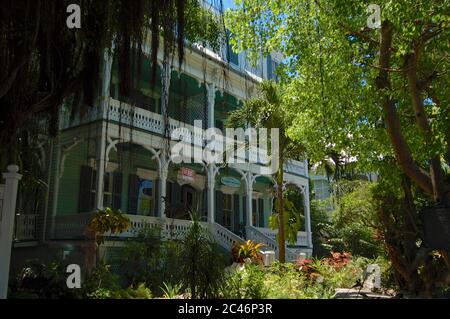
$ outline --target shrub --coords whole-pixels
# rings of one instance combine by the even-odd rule
[[[227,275],[223,290],[223,297],[233,299],[260,299],[267,298],[269,290],[265,284],[265,275],[264,271],[259,265],[248,264],[243,271],[233,271]]]
[[[181,248],[180,255],[181,259],[180,266],[180,272],[182,276],[182,282],[190,291],[192,298],[215,298],[219,296],[224,277],[224,270],[225,264],[221,253],[218,246],[213,240],[211,235],[207,229],[203,228],[199,221],[199,216],[196,214],[191,214],[192,222],[190,227],[181,243]]]

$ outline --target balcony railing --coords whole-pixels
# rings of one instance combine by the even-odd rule
[[[162,115],[137,107],[132,106],[114,99],[110,98],[107,110],[100,110],[97,106],[92,108],[82,119],[80,118],[71,119],[68,110],[63,110],[62,114],[61,127],[63,129],[94,121],[100,119],[111,121],[159,135],[164,134],[164,121]],[[254,162],[264,166],[270,164],[269,158],[267,152],[263,147],[253,148],[246,148],[243,142],[237,142],[238,148],[234,158],[239,162],[244,163],[249,161],[249,157]],[[196,128],[192,125],[169,118],[169,123],[170,133],[177,129],[184,129],[183,138],[190,137],[190,141],[197,147],[205,147],[207,142],[203,140],[204,130]],[[305,162],[289,160],[284,166],[286,172],[301,176],[308,176]],[[229,145],[234,145],[235,140],[230,138],[224,137],[224,138],[208,142],[208,147],[215,147],[215,149],[226,151],[231,150]],[[244,150],[244,155],[240,154],[239,149]],[[224,136],[227,133],[223,132]]]

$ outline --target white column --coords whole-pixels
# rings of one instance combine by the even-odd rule
[[[56,154],[55,164],[55,168],[53,182],[53,193],[51,213],[52,219],[51,221],[50,238],[54,237],[55,233],[55,219],[57,212],[58,201],[59,193],[59,184],[61,176],[60,177],[61,161],[61,151],[62,153],[60,138],[59,133],[55,140]]]
[[[100,135],[97,141],[96,169],[97,173],[96,186],[96,192],[95,209],[100,210],[104,210],[103,203],[104,179],[104,175],[106,160],[105,162],[106,154],[106,141],[107,137],[106,128],[106,122],[101,121],[101,126],[100,131]]]
[[[21,174],[18,174],[19,167],[15,165],[8,165],[8,173],[3,173],[3,177],[5,178],[5,187],[3,197],[2,211],[0,217],[0,299],[6,299],[7,295],[10,265],[11,254],[13,234],[16,203],[17,195],[18,183],[22,176]]]
[[[304,185],[304,195],[305,215],[306,227],[308,246],[310,248],[312,248],[312,239],[311,220],[310,210],[309,193],[309,189],[308,185]]]
[[[207,190],[207,210],[208,216],[207,218],[209,223],[214,223],[215,221],[215,181],[216,169],[215,165],[211,163],[211,164],[208,165],[207,170],[208,168],[207,175],[208,179]]]
[[[208,112],[207,117],[208,121],[207,126],[209,128],[215,127],[214,117],[215,115],[215,94],[216,90],[215,85],[214,83],[208,83],[206,84],[207,90],[207,94]]]
[[[167,195],[167,191],[166,191],[168,171],[167,165],[164,165],[159,171],[159,184],[158,182],[159,193],[158,206],[159,206],[158,210],[161,218],[165,218],[166,217],[165,213],[166,205],[165,200]]]
[[[253,211],[252,213],[253,187],[253,176],[250,170],[246,174],[246,194],[247,192],[246,202],[247,218],[246,225],[249,226],[253,226],[252,223]]]
[[[208,183],[207,186],[207,200],[208,222],[212,224],[215,222],[215,180],[217,169],[214,163],[208,163],[207,170]],[[215,127],[214,117],[215,97],[215,93],[216,89],[214,83],[205,83],[207,90],[207,102],[208,106],[207,115],[207,127],[211,128]]]
[[[103,119],[107,119],[110,97],[110,91],[111,73],[113,61],[113,52],[109,52],[109,50],[105,50],[104,53],[103,60],[102,83],[101,93],[100,100],[100,111],[98,115],[102,117]]]

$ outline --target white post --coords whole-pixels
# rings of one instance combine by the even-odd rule
[[[252,223],[253,214],[252,210],[253,192],[253,176],[250,170],[247,172],[246,183],[246,188],[247,196],[246,200],[247,218],[247,226],[253,226]]]
[[[207,116],[208,122],[208,128],[212,128],[215,127],[214,117],[215,111],[215,94],[216,90],[215,85],[214,83],[208,83],[206,84],[207,90],[207,94],[208,112]]]
[[[208,182],[207,187],[207,200],[208,222],[212,224],[215,222],[215,178],[217,170],[214,163],[209,163],[207,169]],[[211,128],[215,127],[214,117],[215,105],[215,93],[216,89],[214,83],[206,83],[207,93],[208,112],[207,115],[207,127]]]
[[[51,221],[51,227],[50,238],[54,237],[55,233],[55,219],[57,212],[58,201],[59,189],[60,174],[61,164],[61,151],[62,153],[60,138],[59,133],[55,140],[55,146],[56,150],[55,169],[53,179],[53,193],[51,213],[52,218]]]
[[[309,189],[308,185],[304,185],[304,195],[305,215],[306,227],[308,246],[310,248],[312,248],[312,239],[311,220],[310,210],[309,195]]]
[[[96,191],[95,208],[99,210],[103,210],[103,197],[104,175],[106,152],[106,139],[107,141],[106,123],[101,120],[99,139],[97,140],[96,171],[97,169]],[[103,120],[103,118],[107,119],[109,105],[111,72],[113,60],[112,52],[105,49],[103,59],[103,66],[102,89],[99,104],[99,115]]]
[[[22,176],[21,174],[18,174],[19,167],[15,165],[8,165],[8,173],[3,173],[3,177],[5,178],[5,187],[3,199],[2,209],[0,217],[0,285],[0,299],[7,299],[8,284],[10,265],[12,243],[13,235],[15,212],[17,195],[18,183]]]
[[[106,153],[106,141],[107,137],[106,126],[106,122],[101,121],[101,126],[99,139],[97,140],[96,171],[97,169],[96,190],[95,209],[103,210],[103,202],[104,180],[105,163]]]
[[[161,166],[162,166],[159,171],[159,181],[158,185],[159,191],[159,199],[158,203],[159,207],[158,210],[161,218],[165,218],[166,217],[165,213],[166,205],[165,200],[167,192],[166,189],[167,184],[168,168],[166,162],[166,160],[161,159]]]
[[[211,164],[208,165],[208,170],[207,177],[208,175],[207,196],[207,204],[208,218],[207,218],[209,223],[214,223],[215,219],[214,215],[215,211],[215,179],[216,170],[215,165],[211,163]]]

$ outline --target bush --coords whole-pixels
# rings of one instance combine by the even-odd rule
[[[224,279],[224,272],[225,262],[218,246],[214,241],[211,235],[207,229],[203,228],[199,221],[199,216],[196,214],[192,215],[192,223],[181,244],[180,259],[181,257],[180,268],[180,272],[182,276],[182,282],[187,289],[189,289],[192,298],[217,298],[220,294]]]
[[[229,273],[223,287],[222,294],[224,298],[233,299],[260,299],[267,298],[269,290],[266,286],[264,281],[265,279],[265,275],[264,271],[259,265],[247,264],[243,271],[236,270]]]

